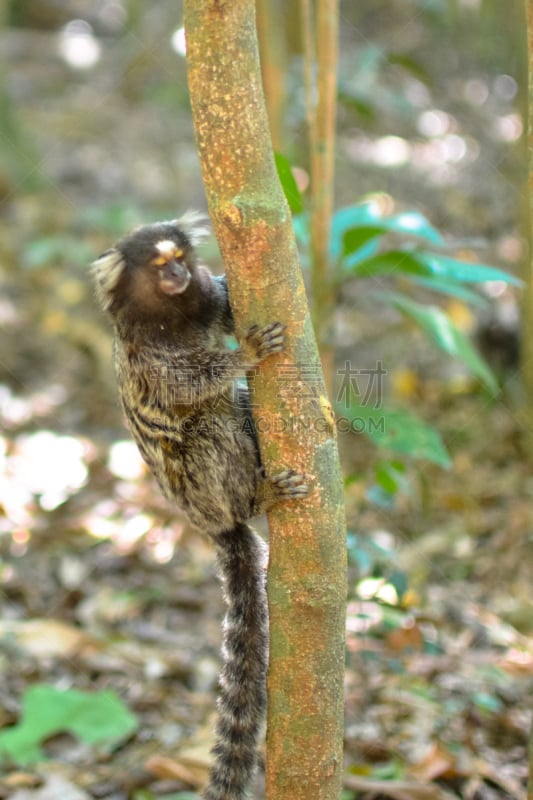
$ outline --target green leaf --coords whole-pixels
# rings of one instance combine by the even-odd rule
[[[38,684],[29,688],[24,695],[22,706],[22,717],[18,724],[0,733],[0,755],[8,758],[19,765],[26,765],[43,759],[44,755],[40,746],[45,739],[60,732],[69,732],[89,744],[109,747],[115,745],[130,735],[137,728],[137,720],[113,691],[84,692],[73,689],[64,692],[50,685]]]
[[[440,466],[448,468],[452,465],[450,459],[437,430],[404,410],[386,410],[385,415],[385,429],[382,435],[376,430],[369,432],[370,438],[382,448],[386,448],[398,453],[405,454],[416,459],[428,460]]]
[[[380,488],[389,494],[393,495],[399,490],[399,486],[394,476],[387,468],[387,462],[379,462],[375,469],[376,481]]]
[[[294,214],[302,213],[303,208],[303,202],[302,197],[291,169],[290,163],[286,157],[277,151],[274,155],[278,175],[291,211]]]
[[[522,281],[509,273],[495,267],[490,267],[486,264],[474,264],[470,261],[463,261],[436,253],[420,252],[419,256],[421,261],[426,264],[432,275],[440,275],[464,283],[484,283],[490,281],[499,281],[517,286],[522,286]]]
[[[345,258],[361,249],[365,244],[378,236],[382,235],[386,232],[386,228],[382,225],[376,225],[372,226],[364,226],[352,228],[345,232],[343,242],[343,257]]]
[[[401,462],[380,460],[375,467],[375,476],[377,484],[385,491],[392,495],[396,494],[400,490],[407,485],[404,466]]]
[[[358,246],[358,241],[363,243],[374,237],[392,232],[402,234],[406,236],[414,236],[440,246],[444,241],[438,230],[431,225],[423,214],[418,211],[408,211],[389,217],[384,217],[378,203],[367,202],[339,209],[333,216],[331,227],[331,249],[338,257],[343,251],[350,253]]]
[[[344,270],[350,270],[357,264],[376,255],[379,248],[379,239],[376,237],[369,239],[352,252],[344,256],[342,265]]]
[[[355,205],[344,207],[335,212],[332,218],[330,240],[330,252],[334,260],[341,258],[344,248],[344,237],[346,232],[352,228],[366,226],[370,226],[378,224],[379,220],[379,215],[377,207],[375,203],[361,203]]]
[[[408,584],[408,576],[404,571],[400,570],[394,570],[389,577],[388,581],[395,589],[399,599],[402,600],[409,587]]]
[[[390,250],[358,262],[350,268],[351,274],[363,277],[373,277],[379,275],[399,275],[404,274],[426,277],[433,275],[425,264],[419,258],[416,251]]]
[[[368,241],[390,232],[421,238],[429,242],[441,246],[444,242],[442,236],[428,221],[422,214],[416,211],[405,212],[391,217],[382,217],[381,212],[377,204],[369,203],[364,205],[364,212],[358,215],[353,213],[355,207],[341,210],[351,212],[346,215],[339,215],[333,226],[333,235],[342,232],[343,242],[343,253],[345,257],[355,252]],[[351,217],[352,223],[343,227]]]
[[[461,261],[445,256],[424,251],[390,250],[359,262],[349,271],[362,277],[372,277],[376,275],[405,274],[416,275],[422,277],[430,277],[462,283],[476,283],[494,281],[499,281],[518,286],[522,285],[520,280],[506,272],[486,265]]]
[[[345,107],[354,111],[369,121],[373,121],[376,116],[376,109],[364,94],[358,95],[340,88],[338,94],[338,102]]]
[[[378,410],[362,405],[351,404],[348,408],[338,408],[339,416],[347,416],[351,422],[354,430],[365,433],[372,442],[382,449],[387,449],[395,453],[409,456],[418,460],[426,460],[448,469],[451,465],[451,461],[437,430],[403,409],[390,409],[382,408]]]
[[[480,710],[490,712],[497,713],[501,711],[503,707],[503,703],[497,696],[491,695],[485,692],[480,691],[478,692],[474,692],[472,699],[474,703]]]
[[[425,66],[419,61],[411,56],[401,53],[388,53],[387,59],[390,64],[394,64],[400,66],[413,75],[419,80],[429,86],[433,85],[430,73],[426,70]]]
[[[422,328],[440,349],[452,356],[456,357],[494,393],[498,393],[499,389],[497,381],[489,366],[475,349],[468,337],[457,328],[445,312],[437,306],[425,306],[415,302],[405,296],[391,293],[388,297],[391,304]]]
[[[481,283],[493,281],[499,281],[519,287],[523,285],[522,281],[509,273],[488,265],[464,261],[439,254],[421,251],[418,255],[420,260],[427,268],[432,275],[452,279],[458,282],[469,283]]]
[[[455,282],[445,278],[411,276],[411,281],[427,289],[451,296],[455,297],[473,306],[485,309],[490,306],[489,299],[475,291]]]
[[[398,761],[393,761],[381,764],[375,767],[372,772],[372,776],[377,779],[384,780],[400,780],[404,777],[405,769],[403,765]]]
[[[292,220],[294,232],[298,243],[306,247],[308,247],[310,243],[310,222],[308,213],[301,213],[301,214],[293,216]]]
[[[444,245],[444,239],[436,228],[432,226],[424,215],[417,211],[407,211],[386,219],[387,230],[402,234],[416,236],[437,245]]]

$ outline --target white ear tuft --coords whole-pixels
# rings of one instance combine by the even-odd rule
[[[175,225],[183,230],[193,246],[197,245],[206,239],[210,235],[209,218],[205,213],[192,210],[188,210],[179,218],[173,221]]]
[[[99,258],[92,263],[91,270],[94,278],[97,298],[104,310],[108,310],[113,302],[113,295],[125,267],[125,262],[121,253],[115,249],[111,249],[102,254]]]

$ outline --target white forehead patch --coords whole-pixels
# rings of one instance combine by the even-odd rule
[[[168,240],[163,240],[156,243],[155,248],[159,253],[162,256],[169,259],[173,257],[176,251],[176,245],[174,241]]]

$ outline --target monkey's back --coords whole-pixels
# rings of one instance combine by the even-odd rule
[[[194,366],[191,358],[174,353],[170,356],[166,349],[127,344],[119,340],[115,345],[115,363],[122,406],[132,434],[144,459],[152,471],[165,495],[184,510],[192,523],[208,534],[229,530],[252,516],[260,462],[254,430],[245,389],[232,383],[212,396],[206,395],[206,384],[201,373],[201,353],[194,353]]]

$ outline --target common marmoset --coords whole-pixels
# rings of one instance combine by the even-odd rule
[[[266,696],[265,684],[268,654],[268,626],[265,587],[266,545],[245,521],[279,501],[301,498],[308,492],[305,476],[289,469],[271,478],[264,478],[246,387],[236,383],[236,378],[283,348],[283,327],[278,323],[250,329],[239,349],[228,350],[224,336],[234,330],[225,278],[214,278],[206,267],[198,263],[194,247],[205,234],[200,215],[190,213],[177,220],[143,226],[125,237],[92,264],[98,299],[112,319],[115,330],[114,358],[122,405],[134,439],[165,495],[179,504],[192,522],[213,540],[227,607],[223,630],[223,667],[221,675],[214,764],[205,796],[206,800],[242,800],[256,762],[257,741],[265,708]]]

